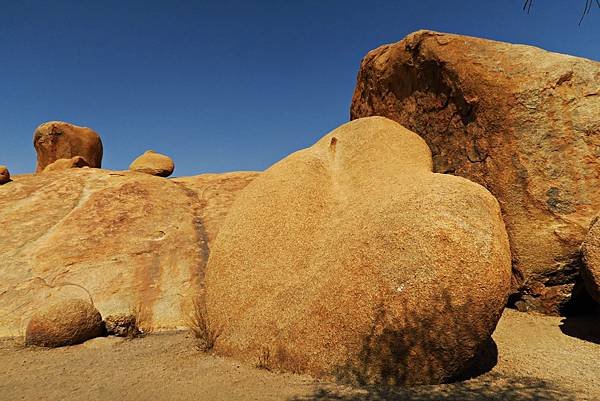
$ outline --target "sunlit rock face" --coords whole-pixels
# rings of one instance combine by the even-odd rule
[[[497,201],[484,187],[460,177],[432,173],[431,153],[422,138],[389,119],[374,117],[356,120],[332,131],[311,147],[288,156],[261,174],[240,194],[230,210],[212,248],[207,269],[206,298],[209,321],[218,334],[215,351],[267,367],[362,383],[414,384],[446,382],[458,377],[490,338],[507,298],[511,274],[509,244]]]
[[[36,172],[41,172],[49,165],[60,159],[70,159],[77,156],[82,157],[90,167],[96,168],[100,168],[103,155],[103,146],[100,136],[92,129],[60,121],[52,121],[40,125],[36,128],[33,138],[33,142],[37,155],[37,161]]]
[[[579,268],[579,248],[592,218],[597,213],[600,202],[600,99],[600,63],[580,58],[548,52],[531,46],[515,45],[464,36],[419,30],[397,43],[386,45],[369,52],[362,61],[351,106],[351,119],[375,115],[384,116],[399,122],[423,137],[433,152],[434,171],[466,177],[486,187],[499,201],[511,243],[514,272],[513,290],[522,293],[518,306],[523,310],[535,310],[552,314],[560,314],[568,303]]]
[[[102,316],[136,313],[144,329],[160,330],[185,326],[191,300],[202,294],[205,267],[212,240],[217,236],[222,221],[235,197],[257,174],[245,172],[180,178],[176,181],[145,174],[94,169],[69,169],[41,174],[15,177],[14,181],[0,187],[0,245],[0,335],[22,335],[33,313],[45,305],[64,299],[91,299]]]

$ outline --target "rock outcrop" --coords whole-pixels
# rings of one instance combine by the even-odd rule
[[[515,45],[470,37],[419,30],[397,43],[383,46],[368,53],[362,61],[351,106],[351,119],[375,115],[388,117],[417,132],[426,140],[433,153],[434,171],[466,177],[486,187],[499,200],[511,243],[515,279],[514,288],[520,288],[522,307],[557,314],[567,302],[579,268],[579,248],[600,201],[599,153],[600,145],[600,63],[584,59],[549,52],[529,46]]]
[[[184,327],[189,311],[185,310],[189,302],[203,291],[204,270],[211,240],[215,238],[222,220],[236,193],[244,187],[256,173],[226,173],[221,180],[218,175],[181,178],[195,184],[189,185],[144,174],[93,169],[71,169],[62,171],[16,177],[11,184],[0,187],[0,244],[0,336],[20,335],[33,312],[67,293],[74,297],[91,296],[101,315],[127,314],[137,309],[140,328],[157,330]],[[223,189],[219,187],[221,182],[227,183]],[[205,226],[211,227],[208,236]]]
[[[67,169],[76,168],[89,167],[89,163],[81,156],[75,156],[69,159],[59,159],[50,164],[44,168],[44,172],[65,170]]]
[[[206,297],[208,320],[218,334],[215,351],[273,368],[359,382],[399,384],[434,383],[449,381],[460,375],[490,338],[508,296],[511,275],[509,243],[496,199],[482,187],[463,178],[433,173],[430,150],[421,138],[389,119],[374,117],[347,123],[324,137],[313,146],[286,157],[256,178],[236,199],[213,246],[207,268]]]
[[[148,150],[132,162],[130,166],[130,170],[162,177],[169,177],[173,172],[175,167],[171,158],[165,155],[157,153],[152,150]]]
[[[582,272],[583,279],[588,292],[595,301],[600,303],[600,225],[598,222],[598,217],[596,217],[592,223],[589,231],[582,246],[582,250],[584,265]]]
[[[7,183],[11,181],[10,174],[10,173],[7,167],[2,165],[0,165],[0,185],[6,184]]]
[[[35,313],[32,317],[27,326],[25,339],[26,345],[31,345],[47,347],[57,347],[78,344],[93,338],[103,335],[104,329],[101,315],[90,302],[79,299],[71,299],[48,305]]]
[[[172,181],[179,184],[187,190],[193,192],[198,199],[199,211],[206,237],[210,245],[215,240],[221,226],[231,206],[238,195],[238,193],[257,177],[259,176],[259,172],[231,172],[219,174],[205,174],[188,177],[173,178]]]
[[[100,168],[103,154],[102,142],[100,136],[90,128],[77,126],[69,123],[57,121],[52,121],[40,125],[34,132],[33,142],[37,153],[37,163],[36,172],[41,172],[50,164],[59,159],[70,159],[76,156],[81,156],[92,168]]]

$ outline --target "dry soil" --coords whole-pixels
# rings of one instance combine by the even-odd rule
[[[285,400],[294,401],[327,400],[357,401],[398,400],[600,400],[600,317],[593,317],[568,319],[527,314],[506,310],[494,335],[498,350],[498,362],[492,370],[474,379],[452,384],[406,388],[358,388],[315,381],[312,377],[271,372],[232,360],[202,353],[197,349],[193,336],[186,332],[157,334],[138,339],[100,338],[76,346],[54,349],[24,348],[20,338],[0,339],[0,401],[23,400],[211,400]]]

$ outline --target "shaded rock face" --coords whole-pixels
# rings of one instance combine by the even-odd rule
[[[74,157],[69,159],[59,159],[45,167],[43,171],[45,172],[52,171],[57,171],[64,170],[72,168],[76,168],[89,167],[88,163],[83,157],[79,156]]]
[[[115,315],[111,315],[106,317],[104,322],[107,335],[112,335],[120,337],[134,337],[138,336],[142,334],[140,330],[137,325],[137,319],[135,315],[129,314],[119,314]]]
[[[37,153],[37,163],[36,172],[41,172],[50,164],[60,159],[70,159],[76,156],[82,156],[91,168],[100,168],[103,154],[103,149],[100,137],[96,132],[86,127],[81,127],[64,122],[56,121],[52,121],[40,125],[34,132],[33,142]]]
[[[584,263],[584,266],[582,270],[582,276],[588,292],[595,301],[600,303],[600,225],[598,222],[598,217],[596,217],[593,222],[582,246],[582,251]]]
[[[10,174],[10,173],[7,167],[2,165],[0,165],[0,185],[6,184],[7,183],[11,181]]]
[[[489,338],[499,318],[507,297],[511,279],[509,244],[496,199],[482,187],[463,178],[432,173],[431,154],[424,140],[389,119],[374,117],[353,121],[329,133],[312,147],[290,155],[267,170],[246,187],[232,206],[211,251],[206,277],[206,306],[212,329],[218,332],[215,351],[273,368],[362,383],[416,384],[445,382],[458,377]]]
[[[600,167],[600,87],[600,63],[569,56],[551,53],[529,46],[515,45],[456,35],[419,31],[397,43],[383,46],[368,53],[362,61],[351,106],[351,119],[374,115],[388,117],[419,133],[427,142],[433,153],[434,171],[466,177],[486,187],[499,201],[511,243],[514,272],[513,289],[518,289],[544,313],[558,314],[567,301],[579,269],[579,248],[600,200],[600,179],[597,173]]]
[[[35,313],[27,325],[25,340],[27,345],[31,345],[47,347],[57,347],[78,344],[93,338],[103,335],[104,329],[101,315],[90,302],[79,299],[72,299],[55,303],[45,307]]]
[[[211,238],[215,237],[224,214],[213,216],[200,195],[204,189],[201,178],[188,178],[199,183],[191,189],[184,184],[144,174],[93,169],[70,169],[62,171],[18,177],[11,184],[0,187],[0,219],[3,223],[0,234],[0,336],[20,335],[33,312],[43,306],[68,295],[74,297],[90,296],[98,310],[105,316],[138,310],[139,325],[144,328],[159,330],[185,326],[187,302],[202,293],[205,266],[210,245],[204,226],[205,219],[210,220]],[[239,185],[228,185],[230,192],[240,191],[255,173],[224,174],[227,183],[240,177]],[[231,192],[224,196],[209,199],[218,210],[226,210],[235,197]],[[211,175],[211,182],[219,187],[219,177]]]
[[[150,150],[148,150],[132,162],[130,166],[130,170],[162,177],[169,177],[173,172],[175,167],[171,158],[165,155],[160,154]]]

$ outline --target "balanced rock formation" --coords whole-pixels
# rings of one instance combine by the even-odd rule
[[[50,164],[59,159],[71,159],[72,157],[79,156],[83,157],[90,167],[96,168],[100,168],[102,159],[103,151],[102,143],[99,135],[94,131],[86,127],[80,127],[69,123],[57,121],[51,121],[41,125],[35,130],[33,141],[37,154],[37,163],[36,172],[41,172]]]
[[[0,165],[0,185],[7,183],[11,181],[10,174],[10,173],[7,167],[2,165]]]
[[[53,171],[57,171],[75,168],[89,167],[89,165],[83,157],[79,156],[75,156],[69,159],[59,159],[50,164],[44,168],[43,172]]]
[[[152,150],[148,150],[132,162],[130,166],[130,170],[162,177],[169,177],[173,172],[175,167],[171,158],[165,155],[157,153]]]
[[[600,160],[597,149],[600,145],[600,62],[547,52],[537,48],[455,35],[420,30],[397,43],[383,46],[368,53],[361,63],[351,107],[351,119],[375,115],[389,117],[421,135],[433,151],[434,171],[466,177],[486,187],[499,200],[511,243],[515,281],[514,290],[520,287],[522,308],[556,314],[567,302],[580,265],[579,248],[600,201]]]
[[[47,347],[57,347],[78,344],[88,340],[102,335],[104,330],[102,318],[100,314],[92,304],[87,301],[79,299],[72,299],[49,305],[36,312],[27,325],[25,340],[27,345],[33,345]]]
[[[583,279],[588,292],[594,300],[600,303],[600,225],[598,222],[598,217],[596,217],[592,223],[589,231],[582,246],[582,250],[584,265],[582,272]]]
[[[463,178],[432,173],[432,156],[424,140],[389,119],[375,117],[349,122],[325,136],[313,146],[286,157],[256,178],[236,199],[211,250],[206,279],[206,304],[209,321],[218,335],[215,351],[278,369],[368,383],[437,383],[455,379],[487,342],[496,325],[508,295],[511,274],[509,246],[497,201],[486,189]]]
[[[103,316],[127,314],[137,310],[138,325],[145,329],[161,330],[184,327],[189,313],[188,304],[203,291],[204,270],[212,238],[216,237],[220,224],[236,193],[246,185],[256,173],[225,174],[223,179],[227,184],[222,194],[213,189],[220,186],[220,177],[211,175],[204,187],[202,176],[188,178],[190,185],[144,174],[93,169],[71,169],[63,171],[17,177],[10,185],[0,186],[0,244],[0,336],[20,335],[34,312],[51,301],[64,298],[66,292],[74,297],[90,296]],[[211,235],[207,235],[204,222],[209,221]]]

